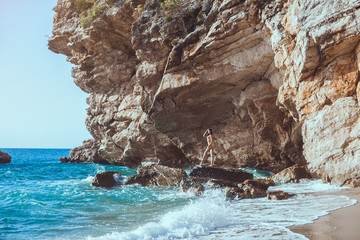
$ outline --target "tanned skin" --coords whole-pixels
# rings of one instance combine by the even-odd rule
[[[208,128],[203,135],[205,137],[206,135],[207,139],[207,143],[208,145],[204,153],[201,161],[200,166],[202,166],[205,159],[208,153],[210,152],[211,158],[211,162],[210,166],[213,166],[214,160],[214,147],[213,140],[212,129]]]

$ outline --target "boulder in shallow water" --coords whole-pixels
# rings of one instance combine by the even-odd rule
[[[264,184],[267,182],[262,181],[258,181],[254,179],[255,180],[247,180],[242,183],[239,184],[235,187],[229,187],[225,188],[226,197],[229,199],[238,199],[255,198],[266,197],[267,195],[267,191],[268,187],[273,183],[269,182],[268,184]]]
[[[255,198],[266,197],[267,195],[266,190],[262,187],[264,186],[259,186],[251,184],[239,184],[239,186],[237,187],[229,187],[225,188],[225,193],[227,198],[230,199],[240,199]]]
[[[275,186],[275,182],[273,180],[269,179],[248,179],[243,182],[243,184],[251,184],[256,185],[265,189],[266,190],[271,186]]]
[[[11,157],[8,153],[2,152],[0,150],[0,164],[4,164],[12,162],[11,161]]]
[[[267,199],[270,200],[284,200],[292,197],[296,195],[295,194],[291,194],[281,191],[274,191],[272,192],[268,192],[267,195]]]
[[[92,183],[93,186],[108,188],[110,188],[121,185],[121,181],[123,180],[123,176],[121,173],[114,171],[108,171],[106,172],[100,173],[96,175]]]
[[[201,167],[194,168],[189,175],[192,177],[200,178],[215,179],[233,182],[242,182],[248,179],[253,179],[253,174],[239,169],[230,169],[211,167],[203,166],[199,166]]]
[[[282,171],[272,175],[267,178],[270,179],[277,183],[300,182],[298,181],[301,179],[307,178],[307,179],[311,178],[311,176],[308,169],[305,165],[299,165],[297,164],[295,165],[285,169]]]
[[[133,184],[140,184],[144,186],[179,186],[181,180],[188,178],[188,177],[185,171],[181,169],[172,168],[156,164],[152,164],[140,167],[138,170],[138,173],[128,178],[124,185]]]
[[[64,157],[60,157],[59,160],[60,162],[65,163],[69,163],[70,161],[68,158],[63,156]]]

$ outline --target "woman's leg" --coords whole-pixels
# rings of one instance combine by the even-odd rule
[[[209,166],[213,166],[214,162],[214,151],[213,147],[210,151],[211,159],[211,165]]]
[[[209,151],[209,147],[208,149],[207,147],[204,153],[201,161],[200,165],[201,167],[206,156]]]

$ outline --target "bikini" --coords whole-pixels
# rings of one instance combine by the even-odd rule
[[[214,149],[213,140],[212,138],[212,142],[206,147],[209,149]],[[207,138],[208,140],[211,135],[208,135]]]

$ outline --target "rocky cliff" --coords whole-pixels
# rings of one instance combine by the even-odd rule
[[[360,88],[358,83],[360,48],[360,0],[354,0],[181,0],[117,0],[86,0],[86,9],[79,7],[80,0],[59,0],[55,9],[53,35],[49,41],[49,47],[52,51],[66,55],[68,60],[76,65],[72,72],[75,83],[84,91],[89,93],[86,126],[94,138],[70,153],[69,161],[86,161],[91,160],[135,167],[144,162],[156,162],[166,166],[187,167],[198,163],[206,144],[201,134],[209,127],[213,128],[216,144],[216,165],[230,167],[253,167],[277,172],[295,164],[307,164],[312,173],[328,182],[343,184],[360,185],[360,129],[359,112]]]

